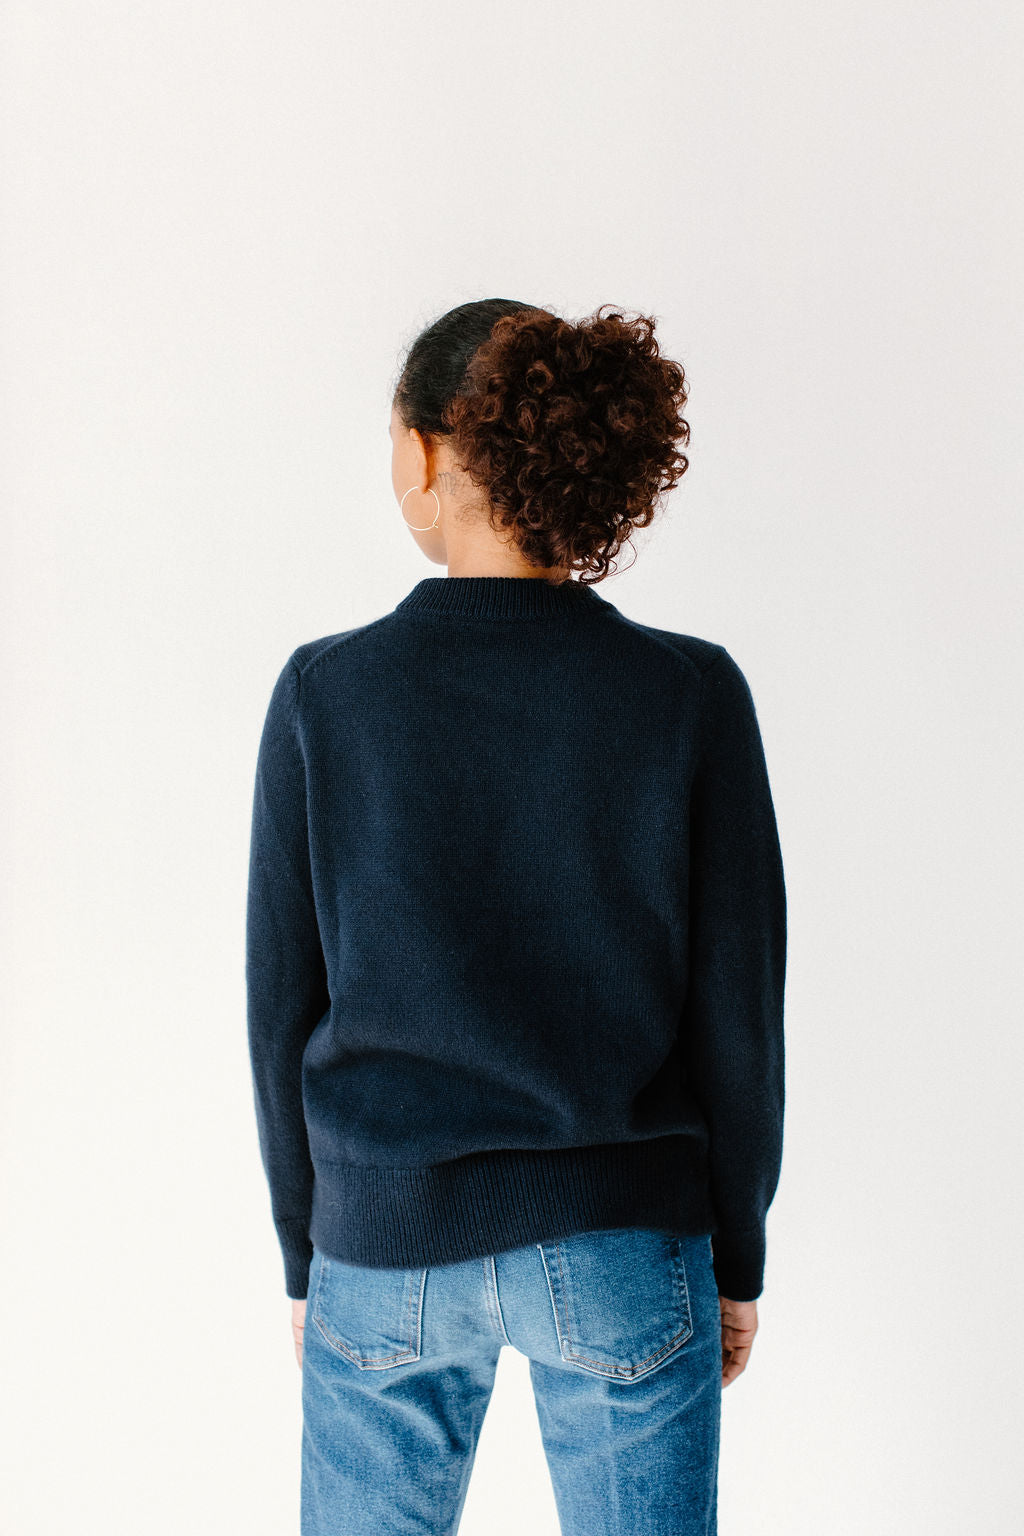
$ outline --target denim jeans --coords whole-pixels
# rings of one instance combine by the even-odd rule
[[[722,1357],[720,1313],[708,1235],[689,1236],[643,1227],[588,1231],[438,1267],[377,1269],[344,1263],[313,1248],[305,1322],[302,1377],[301,1536],[452,1536],[458,1531],[481,1427],[490,1398],[500,1351],[506,1344],[527,1356],[541,1435],[563,1536],[716,1536]]]

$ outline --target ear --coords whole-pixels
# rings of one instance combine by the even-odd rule
[[[420,486],[425,489],[429,485],[432,478],[432,461],[434,456],[428,441],[417,428],[411,428],[409,434],[414,451],[414,473]]]

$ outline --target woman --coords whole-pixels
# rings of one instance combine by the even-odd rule
[[[259,748],[253,815],[246,946],[249,1034],[258,1126],[302,1370],[302,1530],[305,1536],[456,1531],[499,1354],[506,1343],[526,1355],[563,1532],[578,1536],[684,1536],[715,1531],[721,1391],[747,1365],[763,1283],[765,1223],[781,1164],[786,913],[781,854],[754,702],[742,671],[721,644],[630,620],[596,590],[619,548],[687,469],[684,371],[660,355],[651,320],[603,311],[574,324],[541,307],[496,299],[458,306],[412,344],[395,385],[390,426],[394,494],[420,549],[449,574],[423,577],[383,618],[297,646],[275,683]]]

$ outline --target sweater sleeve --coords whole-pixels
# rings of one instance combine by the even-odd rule
[[[763,746],[751,692],[743,674],[728,652],[723,649],[703,674],[698,741],[691,795],[690,972],[684,1022],[691,1084],[710,1128],[709,1173],[715,1224],[711,1241],[718,1294],[736,1300],[755,1300],[763,1290],[766,1212],[776,1192],[781,1166],[784,1101],[783,1009],[786,953],[786,897],[781,853]]]
[[[260,1152],[270,1191],[271,1209],[284,1262],[286,1294],[298,1300],[306,1296],[312,1245],[309,1235],[313,1174],[302,1099],[301,1070],[304,1045],[331,1002],[312,888],[307,821],[305,769],[297,723],[300,677],[293,658],[288,659],[274,686],[258,750],[251,831],[246,926],[246,980],[248,1039]]]

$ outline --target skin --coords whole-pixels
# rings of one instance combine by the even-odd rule
[[[486,502],[459,465],[446,439],[431,442],[416,429],[406,428],[393,408],[389,428],[392,451],[392,489],[417,546],[432,563],[446,566],[449,576],[511,576],[546,580],[563,574],[556,568],[541,568],[527,563],[506,534],[490,527]],[[723,1356],[722,1386],[727,1386],[745,1370],[758,1326],[757,1301],[740,1301],[719,1297]],[[301,1368],[307,1300],[291,1300],[295,1356]]]
[[[392,447],[392,482],[394,494],[416,544],[432,563],[447,566],[449,576],[506,576],[547,579],[563,574],[555,567],[540,567],[527,563],[506,531],[497,531],[489,525],[487,501],[459,465],[447,438],[431,441],[414,428],[406,428],[393,408],[388,429]]]

